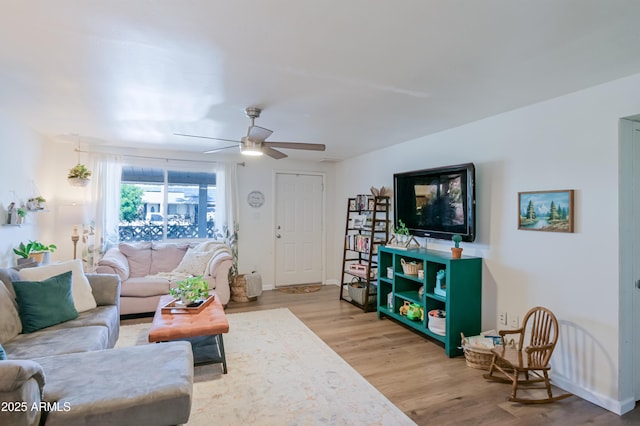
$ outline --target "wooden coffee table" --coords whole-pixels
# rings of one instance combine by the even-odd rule
[[[148,341],[157,343],[178,340],[186,340],[192,343],[194,359],[194,365],[217,363],[222,363],[224,375],[228,372],[222,334],[229,332],[229,324],[221,304],[216,297],[213,301],[197,313],[170,313],[162,311],[162,307],[174,300],[172,296],[166,295],[161,298],[157,307],[149,333]]]

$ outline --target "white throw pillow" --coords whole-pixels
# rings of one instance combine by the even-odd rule
[[[213,252],[202,252],[189,248],[180,263],[173,272],[186,273],[195,276],[205,275],[206,268],[212,256]]]
[[[30,268],[26,268],[19,271],[19,276],[21,280],[30,281],[42,281],[51,277],[70,271],[72,272],[72,295],[75,307],[78,312],[83,312],[91,309],[96,308],[97,304],[92,293],[92,289],[82,267],[82,262],[79,258],[71,261],[56,263],[38,267]]]

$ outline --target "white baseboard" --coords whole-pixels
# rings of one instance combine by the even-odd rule
[[[622,415],[634,409],[635,405],[635,400],[632,398],[620,401],[593,391],[577,386],[573,383],[564,380],[560,377],[551,376],[552,384],[579,397],[619,415]]]
[[[325,280],[324,285],[334,285],[339,286],[340,284],[338,280],[336,279],[327,279],[329,280]]]

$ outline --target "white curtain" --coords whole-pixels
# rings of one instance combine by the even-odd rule
[[[234,162],[218,162],[216,169],[216,229],[221,230],[225,226],[232,230],[238,222],[237,180],[237,164]]]
[[[230,274],[237,274],[238,268],[238,232],[239,228],[238,219],[238,202],[237,163],[233,162],[218,162],[216,169],[216,216],[215,221],[217,234],[221,236],[231,248],[233,256],[233,266]]]
[[[120,203],[120,186],[122,166],[122,162],[119,156],[103,154],[94,154],[91,165],[92,169],[91,186],[86,215],[89,220],[83,227],[83,233],[82,237],[83,245],[82,253],[85,270],[90,271],[94,270],[99,260],[110,244],[115,244],[118,240],[119,209]]]

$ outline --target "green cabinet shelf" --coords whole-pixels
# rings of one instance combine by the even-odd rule
[[[381,246],[378,253],[378,286],[377,312],[378,318],[389,317],[443,344],[447,356],[452,357],[462,355],[460,333],[470,336],[479,334],[481,330],[482,258],[465,256],[460,259],[453,259],[450,253],[421,248],[413,249],[403,249]],[[443,310],[446,314],[444,335],[433,332],[429,327],[429,319],[428,312],[436,309]],[[413,321],[401,313],[401,308],[406,303],[419,304],[423,311],[423,317]],[[402,259],[406,262],[422,263],[423,276],[404,274],[402,264]],[[445,294],[436,294],[437,272],[445,270],[441,286],[446,287]],[[387,269],[391,267],[391,275],[387,275]]]

